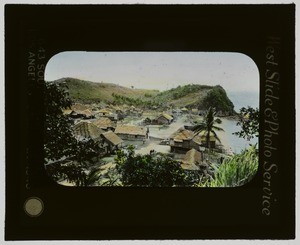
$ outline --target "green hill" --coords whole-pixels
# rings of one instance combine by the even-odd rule
[[[210,105],[214,107],[218,110],[225,112],[233,113],[233,104],[227,96],[226,91],[220,86],[213,86],[194,84],[190,84],[174,88],[164,91],[141,89],[129,88],[110,83],[98,83],[71,78],[62,78],[53,82],[62,83],[66,85],[71,98],[74,102],[87,103],[97,103],[101,102],[106,103],[125,104],[143,107],[147,107],[158,106],[163,108],[168,106],[207,109]]]
[[[202,85],[194,84],[187,84],[189,85],[179,86],[166,91],[160,92],[160,93],[156,95],[155,99],[160,102],[174,105],[176,107],[181,107],[194,108],[198,107],[198,106],[205,97],[209,91],[213,89],[213,86]]]
[[[114,101],[114,95],[120,95],[136,99],[137,98],[143,98],[147,96],[154,96],[160,92],[158,90],[154,90],[134,89],[125,87],[110,83],[102,83],[104,82],[98,83],[72,78],[62,78],[53,82],[63,83],[67,85],[70,96],[75,102],[88,103],[101,102],[110,103]]]

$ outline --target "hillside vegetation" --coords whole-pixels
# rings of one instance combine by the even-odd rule
[[[134,89],[125,87],[110,83],[98,83],[71,78],[64,78],[54,81],[59,83],[63,83],[67,85],[70,96],[75,102],[90,103],[101,102],[110,103],[114,101],[113,95],[115,94],[124,96],[136,99],[137,98],[142,98],[146,96],[152,96],[158,94],[159,92],[158,90],[154,90]]]
[[[190,84],[174,88],[164,91],[141,89],[129,88],[110,83],[98,83],[71,78],[65,78],[54,81],[67,85],[68,91],[72,100],[75,102],[86,103],[98,103],[102,102],[105,103],[124,104],[144,107],[159,106],[164,107],[168,106],[193,108],[206,109],[210,106],[212,106],[219,110],[226,112],[233,113],[233,104],[227,96],[226,91],[220,86],[213,86],[194,84]]]

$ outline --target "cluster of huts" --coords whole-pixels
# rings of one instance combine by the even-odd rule
[[[169,139],[169,144],[172,152],[181,154],[185,154],[184,158],[183,158],[181,166],[185,169],[194,170],[201,169],[208,169],[209,167],[204,158],[204,154],[203,150],[205,149],[204,146],[207,147],[207,136],[206,132],[201,132],[196,134],[192,131],[182,127],[172,134]],[[210,133],[208,143],[210,148],[216,148],[216,139],[213,133]]]
[[[101,119],[93,121],[82,121],[78,123],[73,126],[73,133],[77,140],[82,141],[92,140],[98,143],[100,151],[99,150],[99,155],[102,156],[109,154],[113,154],[117,150],[124,145],[124,140],[144,140],[148,138],[149,131],[144,127],[137,126],[131,125],[116,125],[107,118],[105,119]]]
[[[110,130],[106,131],[98,127],[93,123],[87,121],[83,121],[78,123],[73,126],[73,131],[74,135],[78,141],[82,141],[93,140],[93,141],[98,143],[99,147],[99,156],[103,156],[107,154],[112,153],[120,147],[122,146],[123,140],[115,134]]]
[[[104,105],[100,106],[94,105],[86,105],[78,103],[73,104],[70,109],[66,110],[64,110],[64,114],[69,116],[75,120],[75,122],[80,120],[81,119],[92,119],[104,117],[108,118],[114,121],[118,121],[123,119],[127,116],[134,116],[139,117],[142,115],[143,111],[140,109],[133,106],[124,105],[120,107],[121,106],[109,105]]]
[[[70,110],[65,110],[64,114],[74,119],[73,133],[77,140],[82,141],[92,140],[98,143],[99,147],[99,156],[103,156],[108,154],[112,154],[118,149],[124,145],[124,140],[143,140],[148,139],[149,129],[140,126],[117,124],[118,121],[129,115],[132,116],[141,116],[142,111],[131,106],[123,107],[122,108],[112,105],[102,108],[98,108],[95,106],[89,106],[77,103],[73,105]]]
[[[134,116],[141,117],[143,111],[132,106],[122,107],[112,105],[101,108],[97,108],[96,106],[89,106],[81,104],[74,104],[70,110],[63,111],[65,114],[74,119],[73,134],[80,141],[92,140],[98,143],[99,147],[99,157],[112,154],[117,150],[121,148],[125,145],[125,141],[144,141],[149,138],[149,128],[146,126],[128,125],[120,122],[125,116]],[[206,136],[204,133],[200,134],[196,134],[192,131],[184,127],[182,127],[175,132],[169,137],[168,142],[171,152],[181,154],[185,154],[182,160],[182,167],[190,170],[199,169],[199,166],[204,164],[203,154],[200,150],[200,147],[206,144]],[[167,125],[172,123],[176,118],[176,114],[181,113],[190,112],[185,108],[181,108],[180,112],[162,113],[152,119],[147,118],[143,121],[143,125]],[[211,148],[215,148],[216,144],[216,138],[211,134],[209,138],[209,143]],[[191,112],[193,113],[200,114],[199,110]]]
[[[203,146],[207,144],[207,136],[205,132],[200,132],[199,134],[195,134],[193,131],[186,129],[183,126],[171,135],[169,140],[169,144],[171,148],[171,152],[182,153],[184,153],[193,148],[197,150],[199,150],[201,146]],[[216,146],[216,139],[212,132],[211,134],[210,132],[209,141],[209,147],[211,148],[215,148]]]
[[[144,125],[167,125],[171,124],[174,120],[174,118],[173,116],[166,113],[162,113],[160,114],[156,117],[157,118],[151,119],[148,117],[145,118],[143,122]]]

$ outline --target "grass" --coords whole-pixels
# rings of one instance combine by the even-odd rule
[[[111,102],[115,100],[112,94],[116,94],[128,97],[135,99],[140,98],[145,98],[151,100],[153,96],[157,95],[160,92],[156,90],[138,89],[134,89],[125,87],[110,83],[98,83],[72,78],[64,78],[57,81],[65,81],[69,89],[68,90],[71,98],[78,102],[89,103],[102,101]]]
[[[71,98],[77,102],[86,103],[97,103],[101,101],[108,103],[115,101],[113,94],[126,97],[135,100],[139,99],[139,100],[147,102],[154,102],[160,104],[172,104],[179,107],[192,107],[197,106],[200,102],[213,87],[205,85],[192,84],[181,86],[165,91],[161,92],[157,90],[131,88],[122,86],[115,84],[102,82],[98,83],[72,78],[63,78],[56,81],[59,82],[66,82],[68,89]]]
[[[237,154],[232,157],[225,159],[222,164],[218,167],[214,166],[216,170],[215,171],[215,175],[213,179],[204,183],[197,185],[200,187],[235,187],[244,185],[252,179],[256,173],[258,168],[258,156],[256,148],[256,145],[254,145],[239,154]]]

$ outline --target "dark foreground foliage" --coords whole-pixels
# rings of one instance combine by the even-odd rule
[[[48,82],[44,84],[44,104],[45,112],[44,135],[44,151],[45,167],[48,174],[53,180],[57,181],[64,179],[79,186],[86,185],[87,178],[86,174],[87,168],[87,163],[97,156],[97,152],[99,151],[99,147],[97,143],[91,140],[81,141],[77,141],[72,132],[73,121],[63,114],[63,109],[68,109],[72,104],[64,84],[58,84]]]
[[[204,187],[234,187],[241,186],[247,183],[252,180],[256,173],[258,168],[258,154],[257,145],[253,145],[241,153],[225,159],[220,166],[216,167],[216,172],[214,178],[204,183],[205,184],[201,183],[197,186]]]
[[[117,165],[117,169],[120,174],[123,186],[146,187],[172,187],[176,186],[180,187],[193,186],[194,184],[199,182],[202,175],[201,171],[191,171],[182,169],[179,162],[174,160],[169,157],[159,154],[135,155],[134,150],[132,146],[129,146],[126,151],[118,151],[117,156],[115,160]]]

